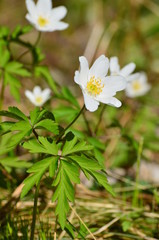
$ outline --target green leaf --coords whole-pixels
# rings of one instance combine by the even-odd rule
[[[39,138],[40,143],[35,140],[31,140],[27,142],[26,141],[23,145],[23,147],[27,149],[32,153],[44,153],[53,155],[57,155],[58,153],[58,147],[55,142],[50,143],[47,139],[48,138],[40,137]]]
[[[89,137],[88,140],[89,144],[90,143],[95,147],[101,150],[105,150],[105,148],[106,148],[104,143],[101,142],[97,139],[93,137]]]
[[[88,172],[96,179],[99,184],[103,186],[106,190],[114,196],[115,196],[115,193],[111,186],[109,184],[107,180],[106,175],[103,174],[98,172],[92,171]]]
[[[8,84],[10,87],[10,91],[11,95],[15,98],[15,100],[19,102],[20,100],[20,92],[19,90],[21,86],[21,84],[19,80],[7,72],[5,70],[4,78],[6,86]]]
[[[58,219],[62,229],[64,229],[66,224],[66,217],[69,210],[69,205],[68,201],[74,201],[74,189],[69,177],[71,176],[73,170],[75,170],[76,172],[71,178],[72,182],[73,180],[77,181],[78,179],[77,172],[74,167],[72,168],[70,168],[69,163],[68,165],[65,161],[61,161],[61,162],[58,174],[57,176],[58,180],[55,179],[56,184],[53,185],[57,185],[56,189],[53,196],[52,201],[57,201],[56,211],[55,212],[57,216],[58,214]],[[68,170],[69,167],[69,172]]]
[[[94,154],[95,158],[99,161],[98,162],[101,166],[103,169],[105,166],[105,158],[101,152],[99,152],[101,151],[95,148],[94,150]]]
[[[30,25],[25,26],[23,27],[19,25],[17,26],[16,27],[13,32],[11,36],[12,36],[13,39],[15,39],[24,34],[28,33],[32,30],[32,26]]]
[[[46,171],[49,166],[53,164],[55,165],[59,157],[50,157],[46,158],[42,160],[41,160],[33,165],[31,168],[29,168],[27,172],[29,173],[33,173],[34,171],[34,173],[39,172],[42,170],[45,170]]]
[[[122,227],[124,232],[128,231],[132,225],[132,222],[130,221],[126,221],[122,222]]]
[[[59,107],[58,108],[53,110],[53,114],[54,112],[55,117],[57,120],[61,120],[66,119],[64,120],[69,122],[71,121],[76,117],[79,112],[80,111],[71,107],[63,106]]]
[[[10,131],[11,127],[16,123],[14,122],[4,121],[6,122],[1,122],[0,125],[0,135],[2,135]]]
[[[63,164],[62,162],[64,168],[67,173],[67,174],[71,181],[78,184],[80,183],[79,172],[79,168],[76,168],[78,167],[74,165],[65,161],[63,161]]]
[[[16,157],[5,157],[4,159],[0,159],[0,163],[5,167],[7,166],[7,167],[22,168],[27,168],[31,166],[32,164],[23,160],[21,160]]]
[[[54,160],[55,161],[52,161],[49,167],[49,175],[51,178],[55,175],[55,171],[57,170],[58,165],[58,161],[59,157],[55,157]]]
[[[47,66],[37,66],[35,69],[35,76],[38,77],[44,77],[48,84],[51,88],[55,94],[58,94],[58,90],[57,89],[56,84]]]
[[[1,26],[0,29],[0,38],[7,37],[9,34],[9,28],[4,26]]]
[[[2,41],[0,43],[0,67],[3,68],[4,68],[6,64],[7,64],[10,58],[10,54],[7,48],[6,47],[6,43]]]
[[[62,98],[67,100],[67,101],[71,103],[79,109],[80,109],[80,108],[79,104],[77,100],[73,95],[70,90],[66,87],[63,87],[62,90]]]
[[[31,76],[30,72],[23,67],[23,64],[19,63],[21,62],[11,61],[13,62],[9,62],[5,67],[5,70],[9,73],[18,75],[24,77],[29,77]]]
[[[37,128],[43,128],[55,134],[58,134],[59,133],[58,124],[53,121],[49,119],[45,119],[41,121],[34,126],[35,130]]]
[[[10,112],[14,114],[24,120],[29,123],[29,121],[26,115],[20,110],[16,107],[10,107],[8,108],[9,112]]]
[[[27,196],[27,193],[31,190],[33,186],[38,184],[44,173],[44,171],[40,171],[42,172],[39,172],[26,178],[23,183],[24,183],[24,186],[23,186],[21,194],[21,198],[23,198],[26,194]]]
[[[90,171],[95,170],[101,170],[102,168],[98,163],[98,162],[90,158],[85,157],[87,156],[82,155],[80,156],[72,156],[68,157],[70,158],[75,162],[82,168],[86,169],[87,170],[92,170]]]
[[[77,138],[75,137],[71,140],[66,140],[66,141],[62,150],[62,155],[64,156],[68,155],[72,153],[84,151],[88,151],[93,149],[93,147],[89,145],[86,145],[86,142],[82,141],[77,143]]]

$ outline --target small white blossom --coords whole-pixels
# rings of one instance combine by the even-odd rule
[[[39,86],[35,86],[33,90],[33,92],[32,92],[28,90],[25,91],[25,94],[28,99],[36,106],[40,106],[39,107],[43,105],[46,101],[48,101],[49,98],[50,100],[51,94],[51,90],[48,88],[46,88],[46,89],[42,91],[40,87]]]
[[[52,0],[38,0],[36,4],[35,3],[33,0],[26,0],[26,4],[28,12],[26,16],[26,19],[39,31],[46,32],[50,32],[58,30],[63,30],[67,28],[68,26],[68,24],[61,21],[66,15],[67,14],[67,10],[66,7],[62,6],[54,8],[52,8]]]
[[[87,109],[88,110],[92,112],[96,111],[98,109],[99,103],[100,102],[117,107],[121,107],[121,102],[116,98],[114,97],[118,91],[125,89],[126,85],[126,81],[123,77],[119,76],[106,76],[109,68],[109,62],[108,58],[103,55],[101,55],[94,63],[90,69],[88,63],[87,59],[83,56],[79,58],[80,64],[80,71],[76,71],[75,74],[74,81],[81,87],[84,98],[85,105]]]
[[[133,80],[132,80],[128,82],[127,81],[127,85],[125,91],[126,91],[126,95],[131,98],[132,98],[145,95],[150,89],[151,88],[150,84],[148,84],[147,80],[147,75],[143,72],[139,73],[137,73],[132,75]]]
[[[127,81],[133,80],[132,79],[133,76],[131,75],[135,69],[136,67],[137,66],[133,63],[130,63],[126,65],[126,66],[121,69],[120,68],[119,61],[118,63],[118,58],[116,57],[111,57],[110,60],[110,71],[111,75],[117,75],[125,77]]]

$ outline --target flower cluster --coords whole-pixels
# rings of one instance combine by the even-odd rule
[[[80,71],[76,71],[75,74],[74,80],[80,87],[82,91],[84,98],[85,105],[87,110],[93,112],[97,110],[100,102],[106,104],[116,107],[121,107],[121,103],[115,96],[117,92],[125,89],[126,95],[131,98],[141,96],[148,92],[151,86],[147,82],[147,77],[145,73],[133,73],[136,67],[135,63],[130,63],[121,69],[117,57],[111,57],[109,62],[109,59],[102,54],[94,63],[90,69],[88,63],[87,59],[83,56],[79,57],[80,65]],[[50,32],[57,30],[63,30],[67,28],[68,24],[61,21],[67,14],[67,9],[63,6],[52,8],[52,0],[38,0],[36,4],[33,0],[26,0],[26,4],[28,12],[26,16],[27,20],[39,31]],[[33,93],[27,90],[25,94],[34,105],[38,106],[42,106],[50,97],[51,89],[46,89],[41,91],[40,87],[36,86],[33,91]],[[107,76],[108,70],[110,70],[110,76]]]

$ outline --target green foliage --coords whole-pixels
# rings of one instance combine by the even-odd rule
[[[69,203],[68,201],[74,202],[74,189],[72,184],[71,181],[75,183],[79,183],[80,181],[79,177],[79,173],[78,169],[74,166],[62,160],[61,162],[60,160],[60,165],[58,173],[56,178],[53,184],[55,186],[57,186],[52,199],[54,201],[58,200],[57,201],[56,212],[55,212],[58,217],[59,222],[63,230],[65,227],[66,221],[66,217],[69,210]]]
[[[39,184],[40,180],[49,167],[51,166],[52,169],[52,164],[56,169],[56,166],[58,158],[56,157],[48,157],[36,163],[30,168],[29,168],[27,172],[32,174],[24,180],[24,186],[22,190],[21,197],[22,198],[31,190],[34,185],[38,186],[37,185]],[[52,177],[52,174],[51,175]]]

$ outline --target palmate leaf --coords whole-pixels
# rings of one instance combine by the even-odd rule
[[[66,217],[69,210],[69,201],[74,202],[74,188],[71,182],[78,183],[80,182],[79,175],[79,171],[77,167],[61,159],[59,171],[57,176],[53,184],[55,186],[57,186],[53,196],[52,201],[56,201],[57,200],[56,210],[55,212],[57,216],[58,214],[58,219],[62,229],[64,229],[66,224]]]
[[[48,139],[44,137],[40,137],[38,138],[39,142],[36,141],[38,140],[31,140],[27,142],[26,141],[23,145],[23,147],[27,149],[32,153],[44,153],[53,155],[57,155],[58,153],[58,146],[54,141],[51,143],[47,140]]]
[[[32,175],[31,175],[24,180],[24,186],[22,190],[21,197],[22,198],[31,190],[33,186],[38,184],[44,174],[48,169],[50,166],[54,165],[55,170],[56,169],[57,161],[58,161],[58,157],[48,157],[36,163],[30,168],[29,168],[27,172],[30,173],[32,173]]]
[[[66,135],[66,138],[67,139],[62,150],[62,155],[65,156],[76,152],[87,151],[91,150],[94,148],[90,145],[86,145],[86,142],[85,141],[77,142],[78,140],[75,136],[73,139],[69,140],[68,140]]]

